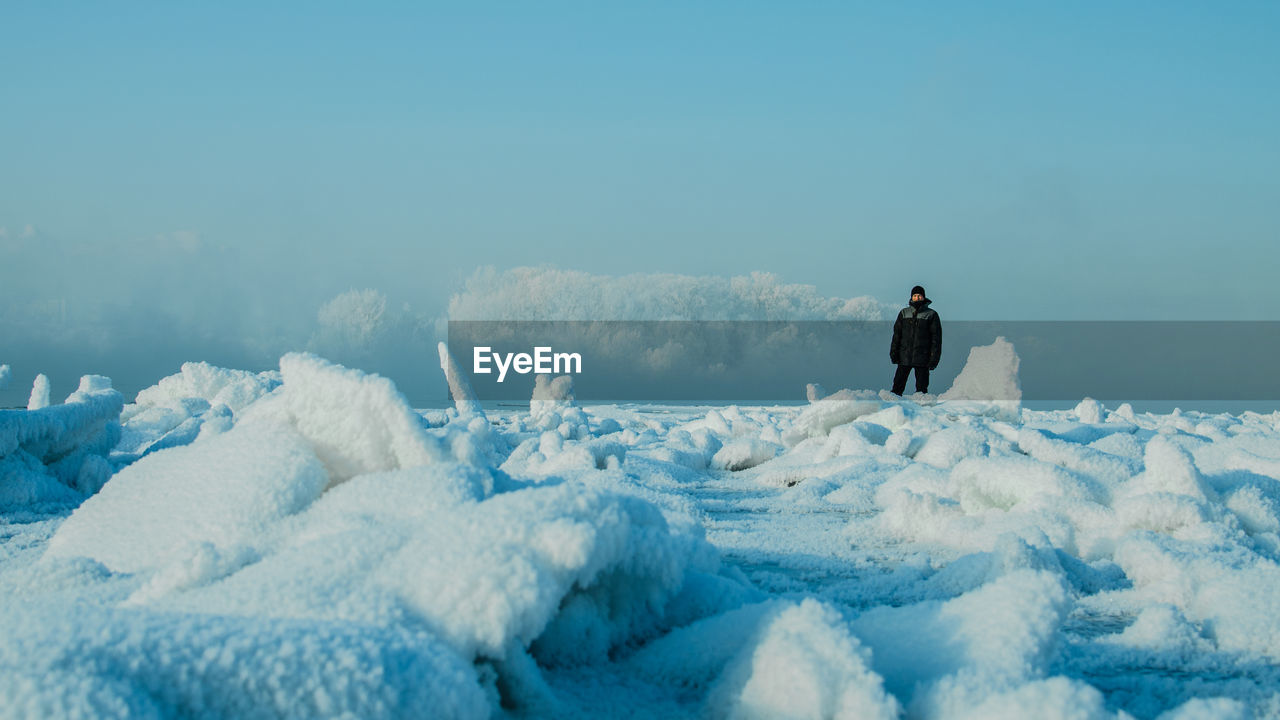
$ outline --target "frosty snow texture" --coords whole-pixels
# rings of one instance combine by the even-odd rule
[[[416,413],[389,380],[301,353],[282,357],[279,372],[251,373],[191,362],[126,405],[105,379],[89,375],[66,403],[0,415],[0,717],[725,717],[729,718],[1262,717],[1280,708],[1280,415],[1139,414],[1086,399],[1070,410],[1032,412],[1016,401],[1018,357],[1007,341],[974,350],[952,389],[938,397],[808,388],[810,403],[799,407],[578,406],[570,378],[538,378],[529,411],[482,409],[444,346],[439,357],[457,406]]]

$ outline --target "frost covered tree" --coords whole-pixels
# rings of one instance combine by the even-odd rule
[[[385,329],[387,322],[387,297],[382,293],[373,289],[356,290],[352,289],[336,296],[320,307],[318,314],[319,329],[311,344],[319,349],[346,350],[367,350]]]
[[[353,289],[337,295],[320,306],[317,313],[317,324],[308,343],[309,350],[337,363],[386,376],[394,380],[402,390],[423,401],[438,397],[443,390],[439,385],[435,330],[429,319],[415,313],[408,303],[393,304],[383,292],[373,289]]]

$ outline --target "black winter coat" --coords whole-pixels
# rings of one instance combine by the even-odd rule
[[[896,365],[903,365],[913,367],[926,367],[931,370],[936,369],[940,360],[942,344],[941,323],[937,312],[929,308],[931,301],[926,299],[901,310],[894,324],[890,353],[890,359]]]

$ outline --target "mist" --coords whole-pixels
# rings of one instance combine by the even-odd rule
[[[273,369],[283,353],[308,349],[394,378],[410,396],[426,397],[434,386],[434,322],[444,305],[422,306],[422,296],[410,299],[378,290],[382,305],[375,331],[357,335],[338,326],[348,320],[333,312],[320,312],[337,297],[357,289],[331,277],[305,271],[316,259],[301,263],[271,262],[263,252],[206,242],[195,232],[170,233],[114,245],[64,240],[30,228],[0,240],[0,356],[13,369],[11,386],[0,392],[0,407],[22,406],[36,373],[49,375],[55,399],[74,391],[81,374],[111,376],[114,386],[130,398],[189,361],[205,361],[219,366],[252,370]]]
[[[890,377],[884,351],[898,303],[869,295],[829,296],[816,287],[763,272],[734,276],[655,273],[602,274],[549,265],[507,268],[480,266],[467,276],[410,291],[387,284],[353,287],[302,269],[316,258],[291,265],[261,261],[240,250],[202,241],[195,232],[158,236],[113,249],[69,243],[31,231],[0,247],[5,269],[24,268],[0,295],[0,363],[11,366],[10,387],[0,390],[0,407],[22,407],[37,372],[49,376],[55,400],[73,391],[81,374],[105,374],[128,399],[192,361],[251,371],[274,369],[285,352],[309,351],[341,364],[389,377],[416,407],[439,407],[450,403],[435,345],[451,338],[449,321],[503,321],[514,322],[508,335],[542,343],[538,328],[559,321],[607,321],[565,341],[594,358],[614,358],[614,388],[643,355],[674,344],[682,359],[645,393],[654,398],[696,398],[708,383],[698,372],[763,346],[752,323],[814,323],[819,338],[807,364],[799,348],[782,347],[727,380],[725,399],[765,399],[802,399],[806,382],[879,389]],[[1209,401],[1273,401],[1280,396],[1276,382],[1243,358],[1218,351],[1243,333],[1271,353],[1278,342],[1274,323],[1049,322],[965,321],[939,302],[948,340],[935,385],[943,391],[965,363],[970,348],[1006,335],[1022,355],[1026,400],[1074,402],[1083,397],[1148,402],[1196,401],[1188,407],[1227,407]],[[734,341],[710,344],[664,335],[662,321],[738,322]],[[499,339],[461,334],[455,354]],[[506,399],[528,398],[532,380],[504,389]],[[848,346],[841,333],[862,327],[859,343]],[[594,399],[635,397],[634,387],[628,393],[595,392]],[[768,384],[768,394],[749,394]]]
[[[414,294],[386,286],[346,287],[328,277],[299,271],[298,267],[259,262],[243,251],[202,241],[194,232],[159,236],[116,248],[70,243],[32,231],[0,247],[5,270],[22,269],[0,292],[0,362],[12,366],[12,383],[0,392],[0,407],[23,406],[36,373],[48,375],[55,400],[73,391],[81,374],[107,375],[128,399],[191,361],[205,361],[218,366],[257,371],[276,368],[280,355],[299,350],[314,352],[339,363],[389,377],[419,407],[446,405],[447,389],[439,369],[436,343],[447,338],[447,320],[863,320],[887,317],[892,306],[868,296],[830,297],[807,284],[789,283],[768,272],[735,277],[648,273],[613,276],[547,266],[503,269],[483,265],[469,275]]]

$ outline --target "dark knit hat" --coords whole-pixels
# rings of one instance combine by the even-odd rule
[[[927,297],[924,289],[922,286],[916,285],[911,289],[911,295],[919,294]]]

